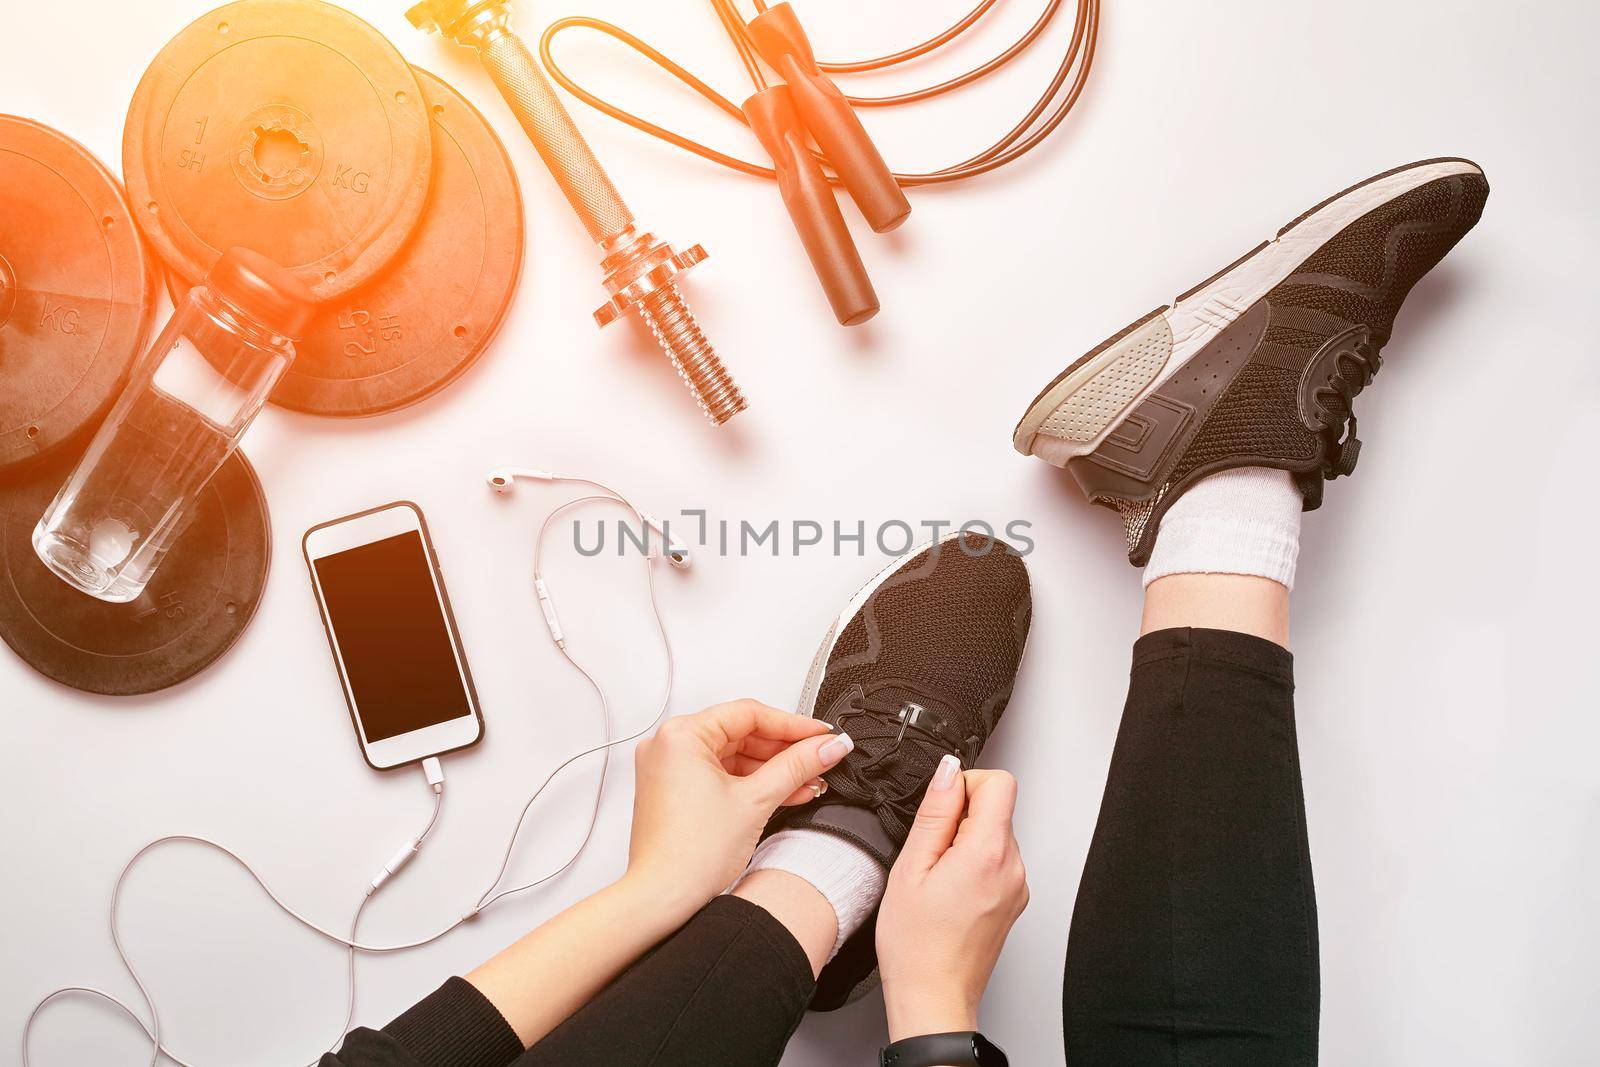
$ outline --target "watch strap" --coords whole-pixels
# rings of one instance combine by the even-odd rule
[[[1004,1052],[978,1032],[969,1031],[914,1036],[894,1043],[880,1050],[880,1067],[1008,1067],[1008,1060]]]

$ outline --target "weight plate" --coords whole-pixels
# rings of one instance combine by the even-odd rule
[[[427,108],[412,70],[394,47],[364,20],[320,0],[241,0],[214,10],[187,26],[159,52],[135,90],[124,129],[123,164],[130,197],[141,226],[162,258],[184,278],[201,278],[224,250],[239,244],[253,249],[296,271],[322,300],[333,298],[366,283],[381,270],[416,226],[426,199],[432,151]]]
[[[79,690],[108,695],[143,694],[170,687],[199,673],[229,649],[253,617],[265,585],[270,555],[270,532],[264,495],[254,472],[241,453],[235,453],[199,495],[194,519],[179,536],[140,599],[128,604],[108,604],[72,589],[39,561],[32,546],[32,531],[81,456],[79,449],[64,449],[47,459],[24,480],[0,486],[0,637],[39,673]]]
[[[270,395],[272,402],[298,411],[327,416],[367,416],[396,410],[430,396],[453,381],[477,359],[497,331],[516,290],[523,258],[524,220],[518,185],[510,159],[492,128],[466,99],[433,74],[416,69],[434,126],[434,167],[428,203],[417,230],[390,266],[372,283],[325,306],[297,344],[297,359]],[[169,275],[175,301],[188,286]]]
[[[10,115],[0,115],[0,476],[68,440],[103,416],[147,341],[156,294],[156,278],[116,179],[83,146],[46,126]]]

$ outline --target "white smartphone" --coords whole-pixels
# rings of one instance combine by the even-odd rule
[[[303,548],[319,608],[359,743],[368,765],[384,771],[470,746],[482,739],[483,727],[481,711],[424,517],[416,504],[401,501],[315,526],[304,535]]]

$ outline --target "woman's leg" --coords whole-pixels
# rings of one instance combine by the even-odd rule
[[[1116,1065],[1310,1064],[1316,1062],[1319,1003],[1317,928],[1294,723],[1292,657],[1285,647],[1288,589],[1259,577],[1186,574],[1156,580],[1147,590],[1145,632],[1135,646],[1129,693],[1072,921],[1062,997],[1066,1051],[1070,1067]]]
[[[802,879],[782,871],[759,871],[746,878],[733,894],[714,899],[687,924],[515,1061],[512,1067],[679,1067],[754,1067],[777,1063],[812,999],[816,973],[836,940],[834,911],[823,896]]]

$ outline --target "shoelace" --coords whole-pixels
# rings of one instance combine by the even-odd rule
[[[946,702],[921,694],[915,686],[902,681],[875,684],[870,695],[860,684],[852,685],[846,706],[837,716],[838,729],[848,733],[856,743],[855,756],[828,773],[834,790],[877,807],[890,806],[908,826],[929,774],[945,754],[955,753],[969,766],[976,757],[977,737],[961,738],[947,714],[936,710]]]
[[[1357,435],[1358,423],[1353,410],[1354,399],[1372,381],[1382,364],[1380,347],[1368,337],[1363,337],[1353,344],[1342,349],[1335,355],[1332,374],[1327,384],[1316,391],[1317,399],[1332,416],[1325,436],[1328,446],[1329,458],[1325,466],[1324,477],[1329,480],[1352,473],[1359,458],[1361,443]]]

